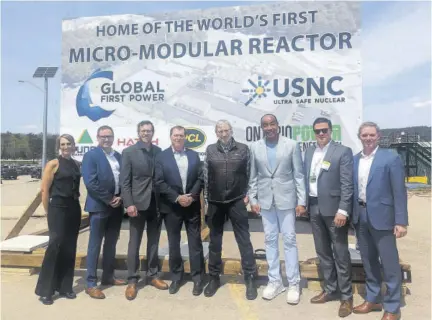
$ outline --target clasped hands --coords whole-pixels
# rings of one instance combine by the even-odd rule
[[[194,199],[193,198],[191,194],[186,194],[184,195],[179,195],[177,199],[177,203],[179,203],[182,207],[186,207],[190,206]]]
[[[110,206],[114,208],[116,208],[120,206],[122,201],[121,197],[114,196],[110,203]]]

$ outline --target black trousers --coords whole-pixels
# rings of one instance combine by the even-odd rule
[[[78,200],[71,198],[60,198],[56,197],[51,199],[48,209],[48,215],[49,243],[44,257],[35,292],[37,295],[45,297],[54,295],[55,291],[67,293],[72,291],[76,255],[77,241],[81,219],[81,208]]]
[[[165,224],[167,231],[169,243],[169,264],[172,275],[172,280],[174,281],[183,280],[184,269],[180,246],[181,238],[181,231],[183,223],[185,224],[188,242],[190,268],[191,272],[190,273],[193,281],[198,281],[203,280],[205,272],[205,268],[202,243],[201,238],[201,219],[199,211],[182,210],[178,212],[172,212],[164,215]]]
[[[140,269],[139,252],[144,230],[147,223],[147,251],[146,256],[147,264],[146,268],[147,272],[147,277],[156,278],[161,268],[158,256],[158,249],[161,230],[162,219],[156,215],[156,210],[152,206],[149,210],[143,211],[139,211],[137,217],[129,217],[130,229],[130,237],[128,247],[127,266],[128,264],[128,283],[137,283],[140,277],[139,273]]]
[[[339,288],[342,300],[347,300],[352,298],[352,273],[351,259],[348,247],[348,239],[349,221],[344,226],[339,228],[334,225],[334,217],[330,216],[324,216],[320,213],[317,198],[310,198],[310,218],[315,246],[316,252],[320,262],[319,267],[323,275],[324,281],[324,289],[327,293],[332,294],[337,293]]]
[[[256,274],[256,264],[252,245],[250,239],[248,217],[248,213],[245,205],[243,199],[239,199],[230,203],[224,204],[209,204],[208,211],[208,223],[210,230],[209,259],[209,264],[208,262],[210,276],[216,277],[220,275],[222,262],[221,256],[222,250],[223,230],[225,221],[229,218],[232,224],[235,238],[241,255],[241,261],[244,277],[248,278]]]

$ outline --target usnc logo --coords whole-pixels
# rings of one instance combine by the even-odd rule
[[[109,111],[104,109],[99,106],[93,104],[90,94],[90,90],[89,85],[90,81],[97,78],[103,78],[113,80],[113,71],[105,71],[95,70],[91,75],[84,83],[80,88],[77,95],[76,100],[76,107],[78,115],[82,117],[85,116],[94,122],[95,122],[103,118],[109,117],[115,110]]]
[[[243,89],[242,92],[244,93],[248,93],[251,95],[250,99],[244,104],[247,106],[257,98],[267,97],[267,96],[266,92],[270,92],[272,90],[271,89],[267,87],[270,82],[270,80],[268,80],[263,83],[261,82],[263,81],[261,76],[259,76],[258,79],[258,83],[253,82],[251,79],[248,79],[248,82],[252,88],[248,89]]]

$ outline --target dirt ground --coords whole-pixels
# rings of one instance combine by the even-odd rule
[[[57,299],[52,306],[43,306],[34,294],[34,289],[38,275],[28,275],[3,271],[1,275],[1,319],[8,320],[35,319],[76,319],[80,317],[95,319],[166,319],[173,318],[181,320],[186,319],[245,319],[250,320],[261,319],[265,320],[294,319],[337,319],[338,302],[332,302],[325,305],[311,305],[308,300],[316,293],[304,287],[300,304],[296,306],[290,306],[285,303],[286,296],[282,294],[270,303],[259,298],[254,301],[247,301],[244,297],[244,285],[226,281],[224,285],[213,298],[195,297],[191,295],[192,285],[189,281],[185,284],[177,295],[169,295],[167,291],[159,291],[149,286],[143,286],[138,295],[137,299],[131,302],[124,299],[124,287],[113,287],[104,289],[108,299],[98,301],[91,299],[84,293],[85,283],[85,270],[76,270],[74,290],[79,294],[76,300]],[[413,319],[426,320],[431,319],[431,202],[430,195],[410,195],[409,204],[410,226],[406,237],[398,241],[399,252],[402,260],[412,266],[412,283],[408,285],[411,294],[405,297],[406,304],[402,309],[402,319]],[[1,187],[1,239],[4,239],[37,192],[40,184],[25,176],[16,181],[4,181]],[[305,222],[296,222],[297,238],[300,261],[315,257],[314,246],[309,224]],[[46,219],[43,214],[43,209],[39,208],[20,234],[27,234],[46,228]],[[228,228],[224,235],[223,253],[225,257],[240,257],[232,232]],[[264,247],[264,238],[260,220],[254,220],[251,224],[251,237],[255,249]],[[128,238],[127,219],[123,226],[117,249],[118,254],[126,253]],[[88,230],[82,230],[78,240],[78,252],[86,252],[88,237]],[[350,315],[351,319],[381,319],[382,313],[363,315]],[[162,232],[160,246],[164,247],[167,243],[166,234]],[[362,297],[355,295],[355,304],[362,302]],[[260,295],[266,283],[262,283],[259,289]],[[118,272],[118,277],[125,277],[125,272]],[[145,236],[141,252],[145,253]],[[354,237],[350,236],[350,244],[355,242]],[[168,281],[170,275],[163,275]],[[81,200],[85,199],[85,189]]]

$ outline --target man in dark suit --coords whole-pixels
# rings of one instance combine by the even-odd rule
[[[185,127],[175,126],[170,130],[171,146],[159,154],[156,160],[156,184],[160,193],[160,212],[164,215],[169,243],[169,263],[173,281],[168,289],[171,294],[176,294],[182,285],[184,270],[180,247],[182,225],[185,224],[188,239],[189,257],[192,279],[194,283],[193,295],[197,296],[202,294],[205,269],[201,236],[200,195],[203,185],[202,169],[198,153],[184,147],[185,139]]]
[[[341,295],[340,300],[339,317],[346,317],[352,313],[353,304],[351,266],[351,259],[348,247],[349,216],[352,210],[353,178],[353,154],[350,148],[331,141],[332,125],[331,120],[324,118],[318,118],[313,122],[313,127],[317,141],[317,146],[311,147],[306,150],[304,163],[306,176],[307,202],[313,234],[316,252],[319,259],[319,266],[324,278],[324,291],[311,299],[311,303],[324,303],[335,299],[338,288]]]
[[[97,267],[103,238],[105,238],[103,250],[103,264],[102,285],[126,285],[125,281],[114,278],[114,266],[116,250],[116,246],[119,235],[123,214],[123,210],[122,201],[120,197],[120,188],[119,179],[121,160],[121,155],[112,148],[114,137],[113,129],[108,126],[101,126],[97,131],[98,147],[86,153],[83,158],[82,167],[82,176],[87,189],[87,196],[84,210],[89,212],[90,220],[90,231],[87,256],[87,284],[86,293],[91,297],[97,299],[104,299],[105,295],[97,286]]]
[[[160,270],[160,265],[158,257],[158,248],[162,222],[159,215],[157,202],[158,196],[154,187],[154,165],[156,156],[161,152],[160,148],[152,144],[152,140],[154,133],[154,125],[149,121],[141,121],[137,127],[138,135],[140,140],[135,144],[123,150],[121,171],[120,178],[122,189],[121,195],[129,217],[130,227],[130,236],[127,261],[128,269],[128,284],[125,295],[128,300],[132,300],[136,298],[137,292],[136,284],[139,278],[139,270],[140,266],[139,255],[139,251],[145,226],[147,223],[147,252],[146,256],[147,264],[147,277],[151,279],[151,284],[160,290],[164,290],[168,289],[168,285],[162,280],[157,277]]]
[[[379,148],[378,143],[380,136],[379,126],[372,122],[365,122],[360,126],[358,134],[363,146],[363,151],[354,157],[354,199],[353,222],[356,227],[361,256],[366,276],[366,301],[354,308],[354,313],[361,314],[382,310],[381,286],[382,284],[381,265],[383,270],[383,276],[387,289],[383,299],[384,311],[382,320],[397,320],[401,318],[400,308],[401,304],[401,287],[402,277],[396,239],[406,236],[408,223],[407,196],[405,181],[404,167],[400,158],[397,153]]]

